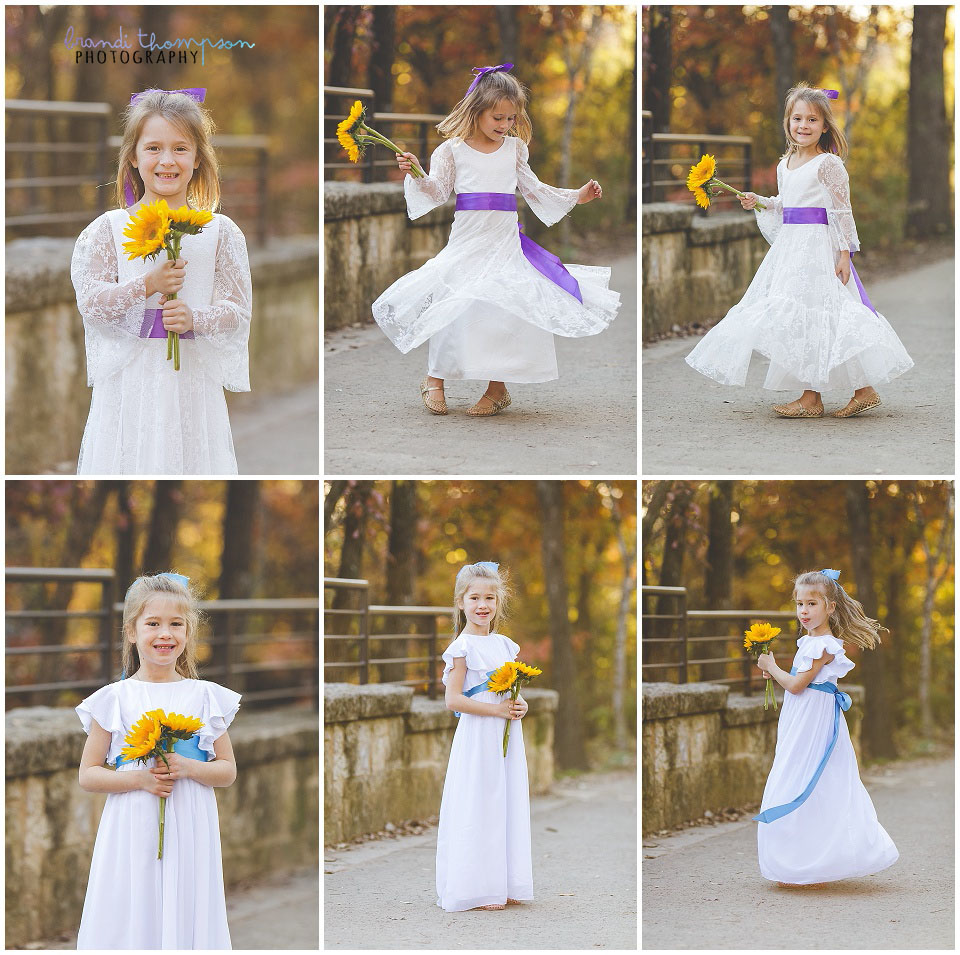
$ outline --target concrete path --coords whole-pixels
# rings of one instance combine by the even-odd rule
[[[756,823],[749,820],[684,830],[669,836],[648,836],[643,839],[642,949],[647,950],[685,949],[742,950],[778,949],[883,950],[954,949],[954,760],[904,761],[861,774],[882,823],[901,854],[895,865],[871,877],[838,881],[820,889],[783,889],[761,877],[757,861]]]
[[[311,867],[287,875],[275,876],[252,885],[226,890],[228,920],[233,950],[319,950],[319,898],[318,869]],[[32,943],[24,948],[34,950],[76,949],[76,932]]]
[[[560,379],[543,384],[509,385],[513,403],[501,416],[473,419],[464,413],[481,396],[485,382],[451,382],[446,390],[449,416],[431,416],[421,405],[418,387],[426,368],[426,344],[403,356],[375,325],[336,331],[325,337],[325,475],[344,476],[391,474],[496,475],[502,474],[599,475],[636,474],[637,340],[637,264],[635,254],[613,261],[611,284],[621,295],[621,309],[610,327],[598,335],[580,339],[556,338]]]
[[[637,945],[636,902],[636,776],[635,772],[592,774],[555,784],[550,795],[532,799],[531,810],[535,901],[500,911],[445,912],[436,905],[435,879],[436,831],[340,850],[326,849],[324,911],[324,948],[375,950],[635,950]]]
[[[319,412],[319,384],[311,384],[283,394],[259,395],[253,392],[228,396],[229,413],[240,475],[278,474],[291,475],[318,475],[320,459]]]
[[[873,305],[891,322],[916,365],[903,376],[878,388],[884,403],[880,408],[853,419],[784,420],[775,416],[770,405],[797,397],[797,393],[763,391],[768,361],[755,353],[745,388],[722,386],[692,370],[683,360],[700,339],[691,337],[657,343],[643,349],[642,386],[642,469],[644,476],[794,474],[848,475],[852,474],[947,475],[954,471],[954,260],[949,258],[884,281],[869,282],[866,286]],[[833,392],[824,396],[826,412],[843,406],[850,396]]]

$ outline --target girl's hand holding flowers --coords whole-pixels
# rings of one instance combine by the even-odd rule
[[[593,200],[602,198],[602,188],[596,180],[592,179],[578,190],[578,204],[584,204]]]
[[[146,296],[149,297],[158,292],[167,295],[175,295],[182,289],[185,279],[185,273],[187,261],[182,259],[172,260],[166,259],[146,274],[145,279]]]
[[[194,326],[192,311],[187,303],[179,299],[168,299],[164,297],[161,301],[163,313],[163,326],[169,332],[175,332],[181,335],[192,330]]]
[[[191,778],[191,765],[197,762],[174,752],[170,752],[166,754],[167,766],[161,760],[157,760],[157,765],[150,769],[149,772],[160,779],[169,779],[171,785],[178,780]]]
[[[769,676],[771,668],[777,665],[772,651],[759,654],[757,661],[758,667],[765,672],[765,674]]]
[[[152,769],[138,771],[140,778],[141,788],[147,792],[162,799],[168,798],[172,793],[174,780],[164,775],[165,771],[161,763],[160,768],[163,772]]]
[[[845,285],[848,283],[850,276],[850,254],[848,250],[843,250],[840,254],[839,260],[834,273],[840,278],[841,282]]]
[[[404,172],[410,174],[414,174],[414,165],[418,170],[420,166],[417,158],[414,154],[407,152],[396,154],[399,168]]]
[[[743,194],[739,197],[742,208],[748,211],[753,209],[757,204],[759,198],[755,193],[750,192]]]

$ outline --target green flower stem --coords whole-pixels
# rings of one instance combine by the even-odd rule
[[[507,717],[503,738],[503,756],[506,757],[508,745],[509,736],[512,720]],[[520,682],[518,679],[511,688],[510,692],[512,702],[517,700],[520,688]]]
[[[166,797],[160,797],[159,814],[159,825],[158,860],[162,858],[164,839],[165,815]],[[163,738],[161,741],[161,747],[165,744],[166,752],[171,752],[173,747],[173,740],[169,738]],[[169,764],[162,748],[159,755],[169,770]]]
[[[394,152],[402,155],[403,151],[394,143],[381,134],[362,123],[361,123],[354,129],[361,129],[367,134],[367,138],[394,151]],[[416,179],[426,176],[416,165],[412,165],[412,173]]]
[[[179,334],[173,331],[168,331],[167,342],[167,360],[173,360],[175,371],[180,371]],[[172,238],[166,248],[168,258],[175,262],[180,256],[180,247],[184,233],[172,232]],[[177,299],[177,293],[175,292],[166,297],[169,301]]]
[[[714,177],[704,184],[704,187],[709,186],[713,186],[721,188],[739,197],[743,197],[745,194],[728,185]],[[763,203],[758,200],[756,204],[760,209],[764,210],[767,208]]]

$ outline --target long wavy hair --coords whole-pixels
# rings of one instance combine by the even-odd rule
[[[187,198],[193,208],[215,211],[219,208],[221,199],[219,165],[211,140],[215,128],[212,118],[200,103],[183,93],[167,93],[160,90],[150,90],[138,96],[124,111],[122,141],[118,157],[118,169],[115,197],[120,208],[127,208],[124,186],[127,181],[132,186],[136,201],[143,197],[145,189],[141,176],[132,163],[144,123],[153,115],[158,115],[167,120],[194,143],[200,161],[188,185]]]
[[[787,145],[785,158],[800,147],[792,138],[790,132],[790,118],[798,101],[802,100],[808,103],[819,112],[824,121],[825,127],[819,141],[819,146],[823,151],[835,154],[845,161],[848,154],[848,145],[844,134],[832,112],[831,101],[821,89],[811,87],[807,82],[800,82],[788,91],[785,101],[783,124]]]
[[[848,595],[839,583],[820,571],[803,572],[795,578],[793,599],[796,600],[798,588],[802,586],[814,588],[823,596],[826,603],[834,602],[836,611],[828,616],[832,634],[840,640],[851,642],[863,649],[873,649],[881,642],[880,631],[890,632],[877,621],[866,615],[861,603]],[[798,637],[803,635],[804,631],[802,625],[798,625]]]
[[[506,607],[510,596],[506,572],[481,563],[476,563],[463,566],[458,573],[455,581],[454,594],[453,635],[457,637],[466,625],[466,617],[462,607],[463,598],[474,579],[490,580],[497,600],[497,609],[489,625],[489,633],[496,633],[505,616]]]
[[[509,135],[514,135],[528,145],[532,135],[532,124],[526,109],[529,91],[511,74],[503,71],[497,71],[483,75],[473,90],[457,103],[453,110],[435,128],[445,138],[456,137],[469,140],[478,132],[480,115],[484,111],[495,107],[502,98],[510,101],[516,112],[516,118]]]
[[[135,641],[136,635],[136,623],[150,599],[158,594],[171,597],[178,602],[179,608],[184,617],[186,634],[184,650],[176,661],[176,669],[184,678],[198,679],[196,645],[196,640],[201,618],[194,595],[190,589],[175,579],[161,575],[144,575],[135,580],[126,594],[123,612],[123,638],[121,656],[122,672],[129,677],[139,668],[140,660]]]

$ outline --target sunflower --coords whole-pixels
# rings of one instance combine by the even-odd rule
[[[197,234],[203,227],[212,221],[213,215],[210,211],[193,209],[183,206],[178,209],[169,213],[170,221],[170,227],[175,231],[186,234]]]
[[[714,177],[716,166],[716,162],[715,157],[705,154],[698,163],[691,167],[690,171],[687,178],[687,187],[690,191],[694,191],[699,187],[701,187]]]
[[[204,724],[200,719],[175,713],[170,713],[165,716],[162,721],[163,726],[170,734],[181,738],[186,739],[195,734]]]
[[[509,691],[512,687],[517,675],[517,663],[509,661],[502,665],[489,677],[487,686],[490,691],[497,693],[503,693]]]
[[[765,645],[771,642],[781,632],[780,628],[774,627],[770,624],[766,622],[754,623],[745,633],[744,649],[750,650],[752,646],[756,644]]]
[[[523,675],[528,680],[532,680],[533,678],[542,674],[542,670],[536,667],[518,662],[515,665],[518,673]]]
[[[705,209],[709,207],[710,203],[710,199],[706,191],[700,187],[695,187],[693,190],[695,200],[698,206]]]
[[[128,745],[123,749],[121,754],[125,760],[146,760],[153,753],[160,743],[164,729],[157,718],[149,714],[145,714],[141,719],[136,722],[124,740]]]
[[[337,128],[337,137],[340,144],[347,152],[350,161],[356,163],[363,151],[362,147],[357,143],[352,134],[355,128],[362,123],[364,116],[364,107],[359,100],[353,104],[347,118],[340,123]]]
[[[170,210],[165,200],[161,199],[154,203],[141,206],[136,215],[132,216],[123,233],[131,241],[124,243],[123,248],[130,260],[137,258],[153,258],[166,246],[170,229]]]

